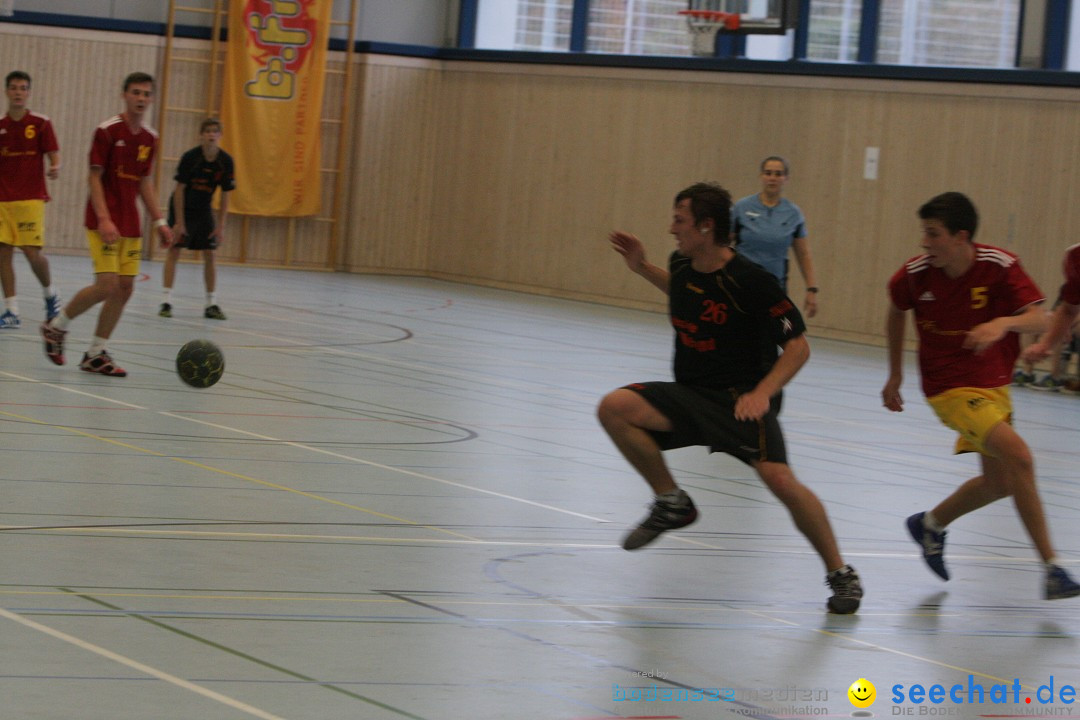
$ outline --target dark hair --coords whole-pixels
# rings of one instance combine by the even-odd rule
[[[216,127],[220,132],[223,128],[222,123],[216,118],[211,117],[203,120],[200,125],[199,132],[201,134],[211,127]]]
[[[13,80],[25,80],[28,84],[31,84],[31,78],[29,74],[24,71],[16,70],[8,74],[5,79],[5,88],[7,88]]]
[[[676,206],[684,200],[689,199],[691,212],[696,226],[708,219],[712,219],[714,223],[714,242],[719,245],[726,245],[730,243],[729,234],[732,201],[730,193],[717,183],[700,182],[690,186],[677,194],[674,202]]]
[[[774,155],[766,158],[760,163],[760,170],[763,172],[767,163],[771,161],[775,161],[780,162],[783,166],[785,176],[789,175],[789,164],[783,157]]]
[[[946,192],[933,197],[919,208],[918,215],[922,220],[939,220],[953,235],[965,229],[969,234],[969,239],[974,239],[978,224],[978,214],[974,205],[968,197],[958,192]]]
[[[143,72],[133,72],[126,77],[123,84],[123,91],[126,92],[131,85],[149,83],[153,86],[154,80],[153,76]]]

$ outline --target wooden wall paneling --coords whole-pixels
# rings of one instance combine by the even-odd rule
[[[346,205],[348,234],[344,250],[345,268],[354,271],[387,272],[417,274],[426,272],[428,242],[440,242],[439,231],[433,230],[432,199],[436,182],[434,167],[435,137],[437,129],[444,120],[436,105],[439,77],[438,62],[404,59],[391,61],[373,56],[359,56],[355,130],[349,166],[351,193]]]

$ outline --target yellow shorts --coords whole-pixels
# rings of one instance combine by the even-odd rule
[[[975,452],[986,454],[985,441],[996,426],[1002,422],[1012,423],[1012,413],[1011,400],[1008,386],[997,388],[979,388],[965,387],[952,389],[928,398],[928,402],[945,425],[957,431],[960,435],[956,443],[954,453]]]
[[[115,273],[122,276],[136,276],[139,271],[142,249],[142,238],[119,238],[117,242],[111,245],[104,244],[97,230],[86,229],[88,244],[93,261],[95,273]]]
[[[18,247],[25,246],[42,247],[44,243],[44,216],[45,204],[43,200],[25,200],[23,201],[0,202],[0,243],[6,244]]]

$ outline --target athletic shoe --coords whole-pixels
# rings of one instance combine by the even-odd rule
[[[1055,378],[1048,374],[1041,379],[1028,385],[1033,389],[1043,391],[1058,392],[1065,384],[1065,380]]]
[[[1080,380],[1076,379],[1072,379],[1065,382],[1063,386],[1059,388],[1059,392],[1076,395],[1076,394],[1080,394]]]
[[[1061,599],[1073,597],[1080,595],[1080,584],[1076,583],[1062,567],[1054,565],[1049,567],[1045,583],[1045,599],[1050,600]]]
[[[0,329],[17,329],[22,325],[19,317],[9,310],[5,310],[4,312],[0,317]]]
[[[99,374],[115,377],[126,377],[127,372],[121,368],[117,366],[105,350],[92,357],[88,353],[84,353],[84,356],[80,364],[80,369],[84,371]]]
[[[665,531],[681,528],[689,525],[697,519],[698,511],[689,496],[683,493],[686,502],[674,503],[657,498],[651,508],[649,516],[643,520],[639,526],[633,530],[624,538],[623,545],[624,550],[634,550],[649,544]]]
[[[60,313],[61,309],[61,300],[59,294],[46,298],[45,299],[46,321],[50,321]]]
[[[1032,384],[1035,380],[1034,373],[1017,370],[1012,377],[1012,384],[1018,386],[1026,386]]]
[[[167,303],[162,303],[159,309],[158,316],[165,318],[172,318],[172,308],[171,304]]]
[[[829,611],[836,614],[852,614],[858,610],[863,594],[860,578],[854,568],[849,565],[844,566],[826,576],[826,584],[832,589],[834,594],[828,599],[827,606]]]
[[[57,365],[65,365],[65,359],[63,351],[64,341],[67,332],[56,328],[44,322],[40,327],[40,332],[44,340],[45,346],[45,353],[52,362]]]
[[[924,560],[931,570],[944,580],[949,580],[949,575],[944,563],[943,556],[944,543],[947,531],[935,532],[925,527],[924,520],[925,513],[921,512],[907,518],[906,522],[907,528],[912,537],[921,547]]]
[[[205,308],[204,313],[204,317],[210,319],[223,320],[227,319],[225,315],[218,305],[211,305]]]

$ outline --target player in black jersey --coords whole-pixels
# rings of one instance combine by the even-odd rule
[[[181,158],[175,178],[177,184],[169,210],[169,221],[176,241],[168,250],[163,271],[164,297],[158,314],[163,317],[172,317],[172,291],[180,248],[201,252],[204,260],[204,279],[206,291],[204,317],[219,320],[227,319],[216,300],[216,280],[215,251],[223,237],[228,209],[228,193],[235,189],[235,176],[233,158],[219,146],[223,127],[217,119],[209,118],[202,122],[200,128],[200,144],[185,153]],[[221,187],[221,198],[215,221],[212,199],[217,187]]]
[[[622,454],[650,485],[656,496],[650,515],[624,539],[623,547],[630,551],[644,546],[667,530],[686,527],[699,515],[689,496],[675,483],[661,451],[699,444],[729,454],[752,466],[767,487],[781,500],[825,564],[828,583],[834,593],[827,603],[829,611],[845,614],[857,611],[863,592],[857,572],[843,562],[823,505],[813,492],[798,481],[787,462],[784,440],[778,419],[782,388],[810,357],[803,318],[772,275],[732,250],[728,233],[731,204],[730,194],[719,185],[698,183],[676,195],[670,231],[677,243],[666,270],[647,261],[641,240],[627,232],[612,232],[609,241],[630,268],[667,294],[675,338],[674,382],[634,383],[605,395],[598,408],[599,420]]]

